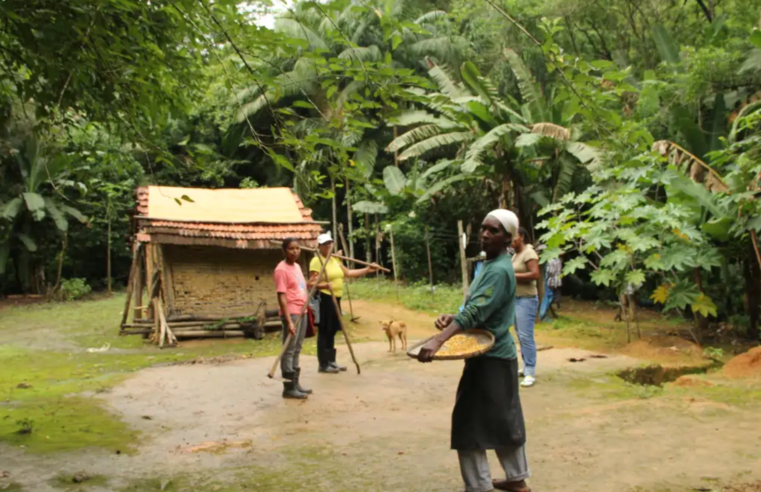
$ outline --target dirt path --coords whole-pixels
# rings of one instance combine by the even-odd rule
[[[352,371],[339,375],[317,375],[314,357],[303,358],[304,381],[316,391],[306,403],[280,399],[281,384],[265,377],[273,358],[241,360],[220,364],[180,365],[143,370],[108,393],[100,396],[131,426],[141,431],[143,438],[135,454],[96,450],[65,455],[24,455],[23,450],[0,448],[0,470],[10,470],[13,479],[36,491],[53,490],[47,480],[59,473],[72,474],[80,470],[107,477],[107,483],[81,490],[187,490],[331,490],[449,491],[462,489],[456,457],[448,448],[450,416],[462,363],[448,362],[421,365],[400,353],[389,354],[376,318],[404,319],[410,328],[410,338],[421,338],[432,332],[429,316],[390,306],[357,303],[354,310],[362,313],[361,324],[353,327],[355,337],[375,339],[355,346],[363,368],[361,377]],[[761,429],[758,425],[758,409],[691,397],[640,399],[611,383],[610,372],[638,364],[636,360],[615,354],[598,360],[585,350],[555,348],[539,354],[540,384],[521,393],[528,427],[532,485],[536,491],[680,491],[711,483],[761,480]],[[343,346],[339,358],[349,362]],[[568,362],[572,358],[586,360],[581,363]],[[492,463],[495,478],[500,469]]]

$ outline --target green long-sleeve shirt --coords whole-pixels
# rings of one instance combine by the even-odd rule
[[[514,323],[516,281],[511,259],[509,255],[503,254],[493,260],[485,262],[482,270],[469,289],[463,310],[455,317],[455,321],[465,330],[479,328],[490,331],[496,338],[494,347],[483,356],[504,359],[513,359],[517,357],[516,347],[509,330],[510,326]]]

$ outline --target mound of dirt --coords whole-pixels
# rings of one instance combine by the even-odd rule
[[[761,347],[757,347],[739,355],[730,360],[723,368],[723,374],[730,378],[761,378]]]
[[[627,345],[622,351],[625,354],[637,358],[662,360],[665,362],[689,359],[702,359],[702,351],[698,345],[692,342],[676,336],[653,336],[637,340]]]

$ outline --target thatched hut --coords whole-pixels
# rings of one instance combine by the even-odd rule
[[[217,190],[151,186],[137,189],[137,213],[135,217],[134,256],[128,289],[129,293],[121,325],[121,334],[151,334],[159,345],[172,344],[179,337],[261,335],[269,317],[276,317],[277,302],[272,273],[283,254],[275,242],[290,237],[299,238],[304,245],[314,247],[322,226],[311,218],[311,209],[306,209],[298,196],[287,188],[239,189],[221,189]],[[270,324],[278,325],[274,318]]]

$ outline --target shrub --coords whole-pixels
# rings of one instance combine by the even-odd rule
[[[71,279],[64,279],[61,285],[62,300],[76,300],[90,293],[92,288],[87,283],[85,279],[79,278],[75,278]]]

